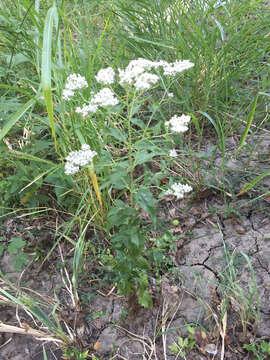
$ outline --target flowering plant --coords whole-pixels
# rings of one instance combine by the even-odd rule
[[[150,268],[146,255],[145,234],[141,226],[141,213],[146,212],[156,227],[157,221],[156,209],[158,193],[174,196],[181,200],[185,194],[193,189],[187,184],[176,183],[163,191],[159,179],[166,171],[166,158],[177,158],[178,154],[174,142],[174,137],[188,130],[190,116],[174,114],[169,121],[160,121],[157,115],[161,106],[171,101],[173,94],[169,92],[169,86],[165,88],[165,93],[159,101],[159,106],[149,106],[150,116],[143,116],[144,108],[154,94],[154,88],[162,78],[171,78],[193,66],[189,60],[171,62],[161,61],[152,61],[140,58],[130,62],[126,68],[115,71],[110,67],[99,70],[95,76],[97,87],[104,86],[98,91],[90,90],[90,96],[87,100],[82,90],[90,87],[82,75],[74,74],[68,76],[62,96],[70,113],[76,118],[72,125],[81,143],[81,149],[69,152],[65,159],[65,174],[73,177],[76,186],[87,185],[91,200],[88,203],[93,206],[92,217],[98,219],[110,238],[115,254],[111,266],[121,294],[136,291],[140,303],[145,306],[149,306],[151,301],[147,288],[148,287],[147,272]],[[152,174],[149,165],[156,158],[165,159],[157,174]],[[93,194],[88,180],[89,176],[94,190]],[[173,144],[172,148],[168,150],[168,144]]]

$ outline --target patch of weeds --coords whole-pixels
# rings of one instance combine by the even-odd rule
[[[244,344],[242,347],[250,352],[252,352],[255,357],[256,360],[265,360],[269,358],[270,352],[270,343],[263,340],[260,342],[255,342],[251,344]]]
[[[87,322],[90,323],[94,320],[100,318],[104,318],[102,317],[106,316],[107,313],[103,311],[96,311],[92,313],[87,316],[86,319]]]
[[[191,326],[187,326],[188,334],[188,336],[184,338],[180,336],[178,336],[177,340],[178,341],[169,346],[170,351],[175,355],[182,356],[180,357],[185,357],[190,350],[194,347],[196,342],[194,337],[195,329]]]
[[[22,253],[22,248],[26,245],[26,241],[25,241],[20,237],[12,237],[9,244],[10,245],[6,246],[0,243],[0,255],[6,250],[8,253],[14,255],[11,261],[11,263],[13,266],[15,271],[17,272],[21,270],[23,266],[28,264],[29,260],[29,259],[28,255],[23,252]],[[4,240],[5,240],[4,237],[0,237],[0,242]]]
[[[223,313],[227,312],[228,306],[230,304],[232,309],[239,314],[243,333],[246,337],[248,326],[259,324],[260,316],[260,304],[259,300],[256,280],[253,268],[250,259],[245,253],[241,252],[235,254],[228,251],[226,246],[225,248],[225,254],[227,261],[227,266],[223,272],[219,274],[220,278],[219,290],[221,291],[223,299]],[[248,288],[244,288],[239,281],[238,277],[239,273],[238,267],[243,265],[243,260],[247,263],[250,271],[251,279],[248,284]]]
[[[147,257],[150,262],[155,276],[158,278],[166,272],[171,270],[174,265],[173,256],[170,254],[174,254],[177,248],[177,242],[183,235],[177,236],[173,235],[172,231],[168,231],[161,236],[154,238],[149,239],[153,244],[151,248],[147,251]],[[174,220],[175,221],[179,222],[178,220]]]
[[[76,348],[71,348],[67,349],[64,349],[62,357],[62,359],[69,360],[86,360],[88,357],[88,350],[82,352]]]

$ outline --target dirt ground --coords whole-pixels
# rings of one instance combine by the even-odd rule
[[[177,272],[164,274],[160,284],[152,283],[152,293],[154,304],[153,309],[143,309],[131,301],[127,302],[114,291],[108,294],[110,289],[106,289],[100,293],[94,291],[84,305],[83,311],[84,333],[81,340],[91,354],[99,359],[126,359],[130,360],[149,359],[181,359],[185,357],[173,354],[169,348],[180,336],[184,338],[188,336],[187,324],[192,325],[195,330],[194,337],[196,344],[186,355],[186,359],[198,360],[209,359],[253,359],[252,355],[243,349],[243,345],[260,340],[270,341],[270,196],[259,197],[253,190],[242,196],[224,198],[214,187],[218,185],[224,175],[219,172],[211,172],[207,162],[204,169],[208,177],[207,182],[214,185],[208,190],[203,190],[199,198],[191,202],[190,198],[183,201],[167,201],[160,211],[160,218],[166,217],[169,223],[175,218],[180,222],[178,227],[171,226],[171,231],[176,235],[182,235],[176,244],[176,249],[171,255]],[[11,255],[4,251],[1,260],[1,269],[9,278],[45,295],[56,296],[61,300],[67,298],[60,274],[54,264],[58,255],[51,254],[49,265],[44,266],[37,276],[38,262],[33,262],[25,271],[22,276],[14,271],[11,261]],[[256,175],[269,169],[270,145],[270,132],[265,132],[262,136],[255,138],[256,146],[252,156],[242,156],[236,159],[230,157],[230,148],[235,149],[234,139],[228,139],[228,158],[226,175],[237,194],[246,182],[243,172],[256,167]],[[0,334],[0,360],[34,360],[43,359],[42,347],[45,343],[48,359],[61,359],[61,351],[56,345],[38,340],[27,335]],[[12,236],[23,235],[24,239],[32,244],[47,243],[42,249],[46,253],[50,249],[53,239],[53,231],[48,230],[46,224],[40,225],[25,219],[13,217],[5,220],[2,226],[1,234],[8,242]],[[0,313],[0,321],[18,326],[18,319],[29,323],[29,316],[21,311],[2,305]],[[270,180],[269,176],[260,181],[260,189],[269,190]],[[217,169],[222,160],[217,153],[215,163]],[[37,227],[36,235],[28,230]],[[72,305],[63,300],[67,308]],[[221,353],[224,344],[224,357]],[[221,321],[226,317],[225,325]]]

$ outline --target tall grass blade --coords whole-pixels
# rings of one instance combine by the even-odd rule
[[[57,143],[55,129],[53,104],[51,82],[52,49],[53,31],[53,27],[54,23],[58,25],[58,14],[57,9],[54,2],[52,7],[48,11],[46,17],[44,26],[43,39],[42,57],[41,72],[41,80],[44,98],[47,110],[52,135],[56,152],[57,152]]]
[[[43,345],[43,360],[47,360],[47,356],[46,351]]]
[[[225,139],[223,130],[221,125],[219,121],[218,122],[214,121],[214,120],[210,115],[203,111],[199,111],[197,112],[201,114],[204,116],[208,119],[215,129],[216,132],[220,141],[220,146],[222,153],[222,154],[224,158],[225,150]]]
[[[241,191],[236,195],[238,196],[242,195],[246,192],[252,188],[260,181],[265,177],[268,176],[270,176],[270,170],[267,170],[262,174],[256,177],[241,189]]]
[[[238,153],[245,143],[247,136],[254,118],[255,112],[256,107],[259,95],[260,94],[257,94],[252,104],[251,109],[248,116],[248,120],[245,128],[243,133],[241,137],[239,146],[236,152],[237,153]]]
[[[25,105],[24,104],[20,110],[19,110],[13,115],[11,117],[4,126],[0,133],[0,141],[4,138],[9,131],[21,118],[28,110],[30,108],[35,104],[37,100],[36,98],[31,98]]]

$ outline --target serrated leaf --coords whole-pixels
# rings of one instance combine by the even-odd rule
[[[20,254],[15,255],[11,261],[14,267],[14,270],[17,272],[21,270],[23,266],[28,264],[29,260],[29,258],[27,254],[23,253],[18,253]]]
[[[174,354],[177,355],[179,351],[179,349],[176,343],[174,343],[169,346],[169,350]]]
[[[140,256],[136,261],[139,268],[141,269],[150,270],[151,268],[150,264],[147,261],[143,256]]]
[[[152,307],[153,304],[152,301],[150,294],[148,290],[144,290],[143,292],[139,292],[138,295],[138,301],[141,306],[142,304],[142,306],[147,308]]]
[[[13,254],[17,254],[19,249],[20,249],[25,245],[25,241],[23,240],[19,237],[15,237],[11,239],[11,243],[9,245],[7,249],[9,253]]]
[[[104,132],[105,135],[109,135],[113,137],[117,140],[121,142],[126,142],[126,138],[125,134],[118,129],[116,128],[109,128],[111,129],[106,129]]]
[[[134,197],[136,204],[138,205],[151,216],[154,225],[156,225],[156,203],[158,202],[153,196],[150,190],[146,188],[140,188]]]
[[[146,125],[141,119],[137,118],[132,118],[131,120],[131,124],[132,123],[137,126],[141,128],[142,129],[143,129],[147,126]]]

